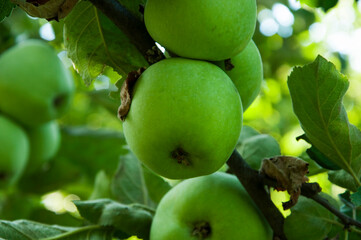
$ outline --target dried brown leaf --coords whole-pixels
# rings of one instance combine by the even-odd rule
[[[48,20],[57,20],[65,18],[79,0],[22,0],[12,0],[12,2],[18,5],[31,16],[35,17],[44,18]]]
[[[308,172],[308,163],[299,158],[287,156],[279,156],[267,159],[263,159],[260,173],[264,174],[269,177],[277,181],[277,186],[275,189],[279,191],[287,191],[290,195],[290,201],[283,203],[283,207],[285,210],[290,208],[296,204],[298,200],[301,190],[302,183],[308,181],[308,178],[305,176]]]
[[[121,105],[118,109],[118,118],[124,121],[129,111],[132,99],[132,94],[133,88],[136,82],[140,76],[145,70],[147,68],[143,67],[135,71],[133,71],[129,73],[126,79],[123,83],[120,94],[121,101]]]

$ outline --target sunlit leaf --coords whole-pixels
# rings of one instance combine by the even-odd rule
[[[121,75],[125,75],[131,71],[147,65],[147,62],[134,46],[130,42],[128,38],[106,17],[88,1],[80,1],[75,7],[65,20],[64,31],[64,43],[70,57],[74,63],[75,67],[82,77],[86,84],[90,84],[94,78],[102,73],[106,65],[110,66]]]
[[[334,65],[319,55],[316,60],[311,64],[301,67],[296,67],[289,77],[288,84],[293,104],[294,111],[298,118],[302,127],[311,143],[335,164],[341,167],[352,175],[354,181],[359,185],[361,184],[359,179],[361,175],[361,132],[353,125],[349,123],[346,111],[342,103],[343,97],[349,85],[347,78],[336,70]]]

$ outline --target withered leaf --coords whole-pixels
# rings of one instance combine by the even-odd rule
[[[12,0],[12,2],[18,5],[31,16],[35,17],[44,18],[48,20],[57,20],[65,18],[79,0],[22,0]]]
[[[277,181],[277,186],[275,189],[278,191],[287,191],[290,195],[290,201],[282,203],[285,210],[290,208],[296,204],[298,200],[301,190],[302,183],[308,181],[308,178],[305,176],[308,172],[308,163],[303,160],[299,158],[288,156],[276,156],[276,157],[265,159],[262,162],[260,173],[265,175]]]
[[[136,82],[140,76],[145,70],[147,68],[143,67],[135,71],[133,71],[129,73],[126,79],[123,83],[120,93],[121,103],[120,107],[118,109],[118,118],[124,121],[129,111],[132,99],[132,95],[133,88]]]

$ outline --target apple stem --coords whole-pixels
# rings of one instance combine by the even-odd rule
[[[178,147],[178,148],[173,151],[172,151],[171,155],[173,159],[176,159],[178,163],[185,166],[189,166],[190,164],[189,157],[189,153],[184,150],[180,147]]]
[[[211,227],[209,223],[207,222],[200,222],[196,223],[194,228],[192,232],[192,236],[196,236],[199,239],[206,239],[211,233]]]

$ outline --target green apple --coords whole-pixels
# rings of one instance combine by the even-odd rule
[[[40,125],[36,127],[30,128],[27,129],[27,133],[29,137],[30,145],[30,154],[26,171],[31,172],[35,170],[40,168],[44,163],[54,157],[58,150],[59,149],[61,137],[59,127],[56,121],[53,121]]]
[[[0,113],[0,187],[14,184],[19,178],[22,174],[24,170],[28,160],[29,152],[29,141],[27,136],[24,130],[16,123]]]
[[[240,53],[234,57],[231,58],[231,64],[235,67],[230,70],[226,70],[224,61],[217,62],[216,64],[225,70],[225,71],[234,83],[239,92],[242,102],[244,111],[247,109],[258,95],[260,91],[263,78],[263,73],[262,60],[259,52],[257,47],[252,39],[245,49]]]
[[[182,57],[207,60],[215,61],[227,59],[234,56],[244,49],[254,33],[256,22],[256,0],[229,0],[225,2],[217,0],[209,0],[205,2],[204,0],[173,0],[169,1],[159,0],[148,0],[145,6],[144,18],[146,27],[149,33],[154,40],[158,42],[171,52]]]
[[[31,126],[39,125],[61,116],[67,109],[70,105],[74,89],[74,84],[71,75],[63,65],[53,48],[44,42],[37,40],[28,40],[9,49],[0,56],[0,110],[20,122],[24,125]]]
[[[193,240],[197,239],[218,240],[270,240],[272,236],[269,225],[266,221],[235,176],[224,173],[216,173],[209,175],[185,180],[174,187],[163,197],[158,206],[151,227],[150,240]]]
[[[219,169],[226,161],[231,154],[237,142],[242,126],[242,104],[237,89],[224,71],[215,65],[207,62],[180,58],[173,58],[163,60],[151,66],[140,76],[134,88],[131,107],[123,125],[124,134],[131,150],[135,153],[138,159],[155,172],[165,177],[173,179],[189,178],[212,173]]]

